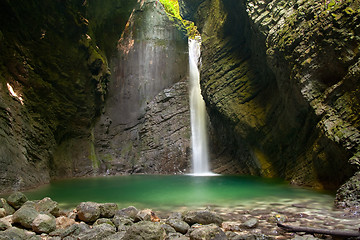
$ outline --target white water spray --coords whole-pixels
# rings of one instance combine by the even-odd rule
[[[191,135],[192,150],[193,175],[212,175],[209,169],[208,156],[208,152],[207,119],[205,104],[201,94],[200,85],[200,79],[199,66],[201,62],[200,58],[200,54],[201,38],[199,37],[195,39],[189,39],[189,60],[190,82],[190,101],[191,123],[191,127],[192,137]]]

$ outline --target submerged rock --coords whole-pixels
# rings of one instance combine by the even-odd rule
[[[98,203],[92,202],[82,202],[76,207],[77,213],[77,217],[81,220],[88,223],[91,222],[95,222],[100,216],[101,211]]]
[[[258,224],[258,220],[255,218],[251,218],[253,219],[250,219],[240,225],[243,227],[248,228],[255,228],[257,225]]]
[[[222,224],[223,220],[220,216],[215,213],[208,211],[190,211],[184,214],[184,221],[188,223],[190,225],[197,223],[205,225],[213,223],[219,226]]]

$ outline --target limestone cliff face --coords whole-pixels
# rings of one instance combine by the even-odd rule
[[[187,89],[188,63],[187,41],[182,32],[175,28],[163,9],[162,5],[157,1],[148,0],[141,3],[139,7],[134,10],[118,43],[117,51],[112,60],[112,78],[109,88],[109,92],[104,112],[95,128],[95,154],[101,171],[106,171],[110,173],[173,173],[186,171],[189,165],[189,146],[190,136],[189,109]]]
[[[358,116],[359,92],[356,84],[359,79],[359,1],[343,1],[334,5],[326,5],[322,2],[302,1],[228,1],[212,0],[200,1],[195,11],[192,1],[182,0],[184,9],[188,9],[186,14],[195,19],[203,37],[203,67],[201,73],[201,81],[203,95],[207,104],[214,131],[215,160],[213,164],[216,170],[227,172],[228,166],[239,172],[282,177],[295,184],[306,185],[318,188],[336,188],[349,179],[359,165],[359,120]]]
[[[0,6],[0,142],[0,191],[2,192],[32,187],[48,182],[52,176],[70,176],[86,174],[86,167],[76,172],[77,167],[85,165],[90,157],[91,136],[90,128],[100,110],[103,103],[109,77],[109,72],[105,53],[96,44],[104,48],[111,45],[111,40],[104,41],[93,32],[102,28],[101,24],[108,18],[115,17],[108,12],[102,12],[102,18],[96,22],[100,25],[95,25],[96,11],[96,4],[100,1],[91,1],[91,4],[74,1],[33,1],[29,0],[21,3],[10,1],[1,1]],[[136,1],[107,1],[107,4],[123,4],[122,13],[116,15],[118,20],[119,28],[124,27],[127,20]],[[63,168],[56,168],[63,165],[70,166],[74,170],[69,173],[63,172]]]

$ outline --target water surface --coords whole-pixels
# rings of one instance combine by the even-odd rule
[[[273,204],[285,202],[299,202],[310,201],[315,202],[321,205],[332,205],[334,196],[304,189],[292,187],[283,182],[277,180],[254,177],[234,176],[200,176],[178,175],[169,176],[167,175],[133,175],[129,176],[114,176],[80,179],[74,179],[55,181],[50,184],[24,193],[32,200],[41,199],[47,196],[58,202],[63,207],[73,207],[83,201],[92,201],[101,203],[106,202],[115,202],[121,207],[134,206],[140,209],[145,208],[150,208],[157,210],[174,209],[184,207],[205,207],[209,206],[232,207],[260,202],[265,202]]]

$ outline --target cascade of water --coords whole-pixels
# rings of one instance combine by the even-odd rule
[[[202,97],[200,87],[200,76],[199,72],[200,58],[200,52],[201,38],[197,37],[199,38],[193,39],[189,39],[189,60],[190,82],[190,101],[191,123],[191,130],[192,134],[191,138],[192,146],[192,152],[193,174],[196,175],[207,175],[211,174],[209,169],[208,156],[208,141],[206,121],[206,114],[205,103]]]

